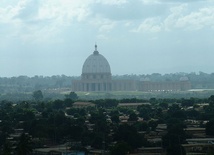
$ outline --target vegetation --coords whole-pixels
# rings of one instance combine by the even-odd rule
[[[3,100],[0,104],[0,150],[6,154],[14,153],[17,154],[30,154],[36,148],[47,146],[63,144],[69,142],[69,148],[85,150],[88,145],[95,149],[102,149],[110,150],[112,155],[117,154],[121,155],[136,151],[139,147],[158,146],[162,147],[170,154],[185,154],[184,150],[181,144],[185,144],[187,138],[193,137],[185,132],[187,118],[200,121],[207,120],[208,122],[204,125],[206,128],[206,134],[212,136],[214,127],[214,96],[203,99],[194,98],[184,99],[162,99],[152,98],[147,100],[134,98],[117,100],[115,99],[103,99],[91,101],[95,104],[95,107],[91,106],[87,106],[80,108],[76,108],[73,103],[79,99],[75,91],[65,96],[64,100],[46,100],[42,97],[42,92],[36,91],[34,95],[36,100],[14,102]],[[148,141],[147,137],[157,128],[158,124],[167,124],[167,133],[162,136],[162,144]],[[145,103],[135,108],[119,107],[119,103]],[[201,107],[200,103],[209,103]],[[19,135],[16,140],[14,135]],[[80,146],[73,145],[78,143]]]
[[[156,98],[192,98],[190,97],[199,98],[207,98],[213,94],[214,94],[214,73],[209,74],[201,72],[197,73],[177,73],[165,74],[163,75],[158,73],[154,73],[150,75],[120,75],[112,76],[113,79],[124,79],[141,80],[148,77],[152,81],[177,81],[183,76],[187,77],[191,80],[192,89],[201,89],[201,91],[176,92],[165,92],[147,93],[132,91],[134,92],[122,92],[100,93],[78,93],[79,98],[85,100],[93,100],[110,98],[114,99],[133,98],[143,99]],[[29,100],[33,99],[33,93],[36,91],[41,90],[44,99],[49,100],[51,99],[54,100],[58,99],[63,100],[65,96],[70,94],[72,85],[72,80],[80,79],[80,77],[72,77],[63,75],[57,76],[46,77],[42,76],[36,76],[32,77],[22,76],[6,78],[7,77],[0,77],[0,100],[8,100],[12,101]]]

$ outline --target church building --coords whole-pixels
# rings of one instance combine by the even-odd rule
[[[93,53],[86,59],[83,65],[82,70],[81,79],[79,80],[73,80],[72,83],[72,90],[74,91],[89,92],[97,92],[118,91],[143,91],[147,92],[156,91],[176,91],[187,90],[191,88],[191,85],[189,80],[185,77],[186,78],[181,77],[180,81],[172,82],[153,82],[147,79],[147,80],[138,81],[134,80],[122,80],[124,79],[118,80],[113,80],[112,78],[111,69],[109,64],[106,58],[98,52],[97,47],[97,45],[95,45],[95,49]]]
[[[82,91],[86,92],[91,91],[111,91],[112,89],[112,78],[110,66],[106,58],[98,52],[97,47],[97,45],[95,45],[95,50],[85,61],[83,65],[82,70],[81,80],[79,80],[73,81],[72,85],[73,87],[73,91]]]

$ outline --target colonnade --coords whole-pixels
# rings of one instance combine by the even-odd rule
[[[82,83],[82,91],[88,92],[89,90],[89,92],[92,91],[111,91],[112,89],[112,87],[111,82],[96,83],[86,82],[84,83]]]

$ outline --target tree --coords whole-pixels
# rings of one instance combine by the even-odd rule
[[[193,110],[186,111],[186,113],[187,117],[191,119],[195,119],[199,118],[200,114],[201,113],[197,111],[193,109]]]
[[[129,115],[129,119],[127,120],[132,121],[137,121],[138,119],[138,117],[135,112],[133,112]]]
[[[169,107],[169,109],[167,113],[168,113],[169,117],[173,118],[177,118],[181,120],[185,120],[186,118],[186,112],[185,114],[184,110],[183,110],[178,106],[180,105],[174,104],[173,105]]]
[[[167,127],[167,134],[162,137],[163,145],[163,147],[167,149],[167,155],[185,155],[185,152],[181,144],[185,143],[187,135],[186,134],[184,130],[185,124],[184,126],[183,122],[178,119],[174,118],[170,118],[172,119],[168,120]]]
[[[16,149],[17,155],[27,155],[32,152],[32,144],[31,137],[28,135],[24,133],[19,137],[19,139]]]
[[[214,133],[214,119],[210,120],[210,121],[206,123],[206,130],[205,130],[207,135],[212,135],[213,137]]]
[[[120,125],[118,129],[115,133],[114,138],[114,140],[118,141],[122,141],[125,142],[130,146],[131,150],[133,150],[137,148],[142,146],[144,141],[144,137],[142,135],[137,132],[136,128],[135,128],[132,126],[130,126],[126,124],[122,125]]]
[[[167,148],[167,155],[186,155],[185,148],[184,150],[183,146],[179,145],[174,145],[172,148],[172,146]]]
[[[57,99],[58,100],[53,101],[52,106],[53,109],[63,109],[64,104],[63,106],[64,102],[61,100]]]
[[[130,150],[131,152],[131,149],[129,145],[125,142],[120,142],[116,143],[112,148],[111,151],[111,155],[126,155]]]
[[[38,91],[34,91],[32,96],[33,96],[34,99],[38,101],[43,99],[43,94],[41,90],[36,90]]]
[[[74,102],[72,99],[68,98],[67,97],[64,101],[64,105],[67,107],[72,107],[72,105]]]
[[[70,93],[65,95],[66,99],[78,100],[76,99],[78,99],[78,95],[74,92],[70,92]]]
[[[7,140],[3,146],[2,155],[11,155],[12,153],[12,144],[8,141]]]
[[[151,118],[152,112],[153,111],[151,106],[149,105],[141,105],[143,106],[138,106],[137,110],[139,111],[139,116],[144,118],[144,120],[149,120],[150,116]]]
[[[168,103],[162,102],[163,103],[159,103],[159,106],[164,109],[167,109],[168,107]]]
[[[208,98],[210,105],[214,105],[214,95],[212,95]]]
[[[152,129],[150,130],[155,131],[156,128],[158,124],[157,121],[151,120],[148,122],[148,126]]]
[[[101,100],[97,100],[93,102],[99,107],[105,108],[109,108],[116,107],[118,104],[118,100],[114,99],[99,99]]]
[[[102,133],[98,132],[93,132],[92,134],[93,136],[91,146],[98,149],[102,149],[103,147],[104,137]]]
[[[115,114],[113,115],[111,115],[111,121],[114,123],[119,123],[120,122],[119,115]]]

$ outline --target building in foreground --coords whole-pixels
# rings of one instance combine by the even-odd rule
[[[95,50],[85,61],[83,65],[82,70],[81,79],[72,81],[72,91],[95,92],[117,91],[143,91],[147,92],[158,91],[182,91],[187,90],[191,88],[191,84],[188,78],[186,77],[181,77],[179,81],[174,81],[154,82],[147,79],[136,81],[138,80],[113,80],[112,78],[111,69],[109,64],[106,58],[98,52],[97,47],[97,45],[95,45]]]

